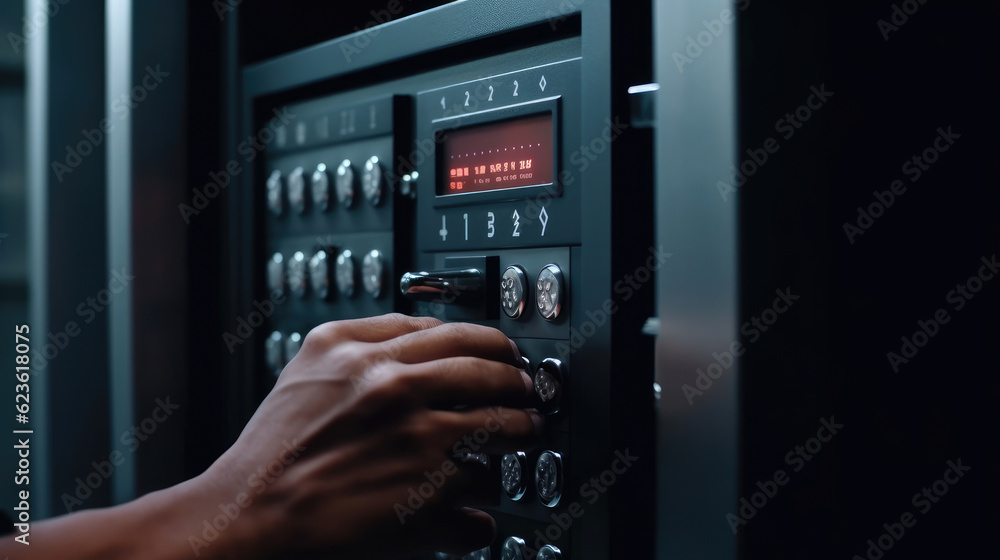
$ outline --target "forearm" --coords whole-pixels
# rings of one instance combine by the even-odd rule
[[[0,541],[0,556],[27,560],[59,558],[65,560],[142,558],[152,560],[254,558],[254,547],[246,546],[246,538],[253,534],[250,516],[242,516],[224,530],[204,535],[206,519],[211,525],[213,517],[221,514],[215,502],[222,502],[205,479],[195,479],[167,489],[149,494],[135,501],[118,506],[84,511],[33,524],[28,538],[29,546],[15,541],[12,535]]]

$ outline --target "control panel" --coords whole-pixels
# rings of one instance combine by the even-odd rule
[[[653,454],[652,341],[641,334],[642,321],[653,314],[651,276],[662,262],[652,264],[652,162],[643,156],[650,138],[629,130],[628,115],[614,114],[608,59],[587,48],[610,42],[609,29],[588,39],[581,31],[579,12],[554,23],[537,12],[521,29],[516,48],[497,49],[486,38],[459,45],[444,37],[423,56],[411,55],[406,39],[434,26],[471,21],[469,3],[455,3],[380,29],[380,54],[357,66],[332,63],[349,38],[248,68],[244,74],[247,131],[266,127],[277,110],[296,115],[277,129],[247,186],[248,198],[241,210],[255,217],[243,226],[252,301],[270,300],[273,306],[239,373],[253,388],[248,408],[263,397],[310,329],[327,321],[396,312],[481,324],[499,329],[517,343],[535,387],[539,411],[547,416],[540,445],[498,457],[471,453],[494,473],[495,503],[487,509],[498,522],[498,540],[464,559],[595,559],[651,556]]]
[[[274,141],[265,153],[262,186],[257,195],[261,203],[264,228],[263,252],[256,254],[267,296],[275,306],[269,321],[270,333],[264,342],[263,362],[267,372],[277,375],[298,350],[307,331],[321,322],[385,314],[397,310],[394,280],[408,260],[409,246],[404,239],[399,247],[393,231],[405,231],[412,218],[412,198],[393,196],[406,168],[395,166],[397,144],[404,142],[410,110],[409,99],[390,95],[362,103],[338,104],[335,98],[290,105],[285,112],[296,116],[291,123],[275,128]]]

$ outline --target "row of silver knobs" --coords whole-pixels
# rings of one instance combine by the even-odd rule
[[[345,208],[355,207],[358,180],[351,160],[345,159],[333,173],[333,178],[325,163],[319,163],[309,176],[303,167],[297,167],[285,178],[279,170],[272,171],[266,182],[267,205],[270,212],[277,217],[285,215],[285,201],[287,192],[287,202],[292,211],[301,215],[306,214],[312,205],[318,212],[327,212],[332,208],[331,183],[338,204]],[[381,206],[385,198],[386,186],[386,176],[378,156],[373,156],[364,163],[360,181],[360,190],[367,201],[375,207]]]
[[[529,560],[529,554],[525,540],[514,536],[506,538],[501,548],[501,560]],[[552,545],[543,545],[539,550],[534,558],[537,560],[563,560],[563,555],[559,548]],[[461,560],[491,560],[491,555],[490,548],[487,547],[482,549],[469,553],[461,557]],[[437,558],[444,560],[450,560],[455,557],[445,553],[438,553]]]
[[[343,297],[349,298],[354,297],[356,290],[357,276],[354,253],[348,249],[342,250],[334,256],[324,249],[320,249],[308,259],[302,251],[295,252],[287,262],[287,271],[284,256],[280,253],[274,253],[267,263],[267,287],[272,292],[283,296],[287,281],[287,287],[292,294],[300,298],[305,298],[311,290],[317,297],[324,300],[330,298],[331,280]],[[361,283],[364,291],[375,300],[382,294],[385,263],[384,255],[376,248],[361,256]]]
[[[557,264],[548,264],[540,270],[536,277],[535,286],[535,301],[538,312],[545,320],[554,321],[560,316],[565,297],[563,273]],[[511,265],[506,268],[501,278],[501,306],[507,316],[513,319],[518,319],[524,314],[526,303],[529,298],[529,288],[525,271],[520,265]]]
[[[559,502],[562,496],[563,473],[562,468],[562,455],[554,451],[546,450],[541,453],[536,464],[534,474],[535,486],[539,500],[545,507],[555,507]],[[522,451],[503,455],[501,462],[501,485],[506,496],[513,501],[521,500],[526,492],[528,467],[526,454]]]
[[[292,332],[286,336],[278,331],[273,331],[265,341],[264,356],[265,362],[268,368],[277,376],[288,362],[297,354],[301,347],[303,338],[299,332]]]

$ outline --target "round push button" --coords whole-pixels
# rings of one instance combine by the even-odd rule
[[[549,264],[542,268],[538,275],[536,282],[536,303],[538,311],[543,318],[549,321],[557,319],[561,312],[565,297],[563,277],[561,269],[556,264]]]
[[[506,315],[513,319],[517,319],[522,316],[525,309],[525,303],[527,299],[527,283],[525,274],[521,266],[513,265],[507,267],[504,272],[501,279],[501,305]]]

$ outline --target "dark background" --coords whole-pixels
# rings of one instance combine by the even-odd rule
[[[945,296],[999,250],[997,230],[995,33],[986,22],[996,21],[996,7],[930,1],[885,40],[875,22],[891,17],[893,2],[874,2],[860,8],[841,3],[754,2],[742,14],[739,30],[740,161],[771,135],[783,146],[740,190],[741,308],[746,319],[769,307],[775,288],[790,286],[802,299],[750,348],[742,363],[742,496],[748,497],[779,468],[790,471],[784,455],[816,434],[820,418],[833,415],[844,427],[741,531],[745,558],[849,558],[860,554],[907,510],[918,520],[884,558],[981,557],[997,547],[990,537],[997,522],[995,440],[999,278],[995,278],[958,312]],[[886,357],[941,307],[952,318],[909,363],[894,372]],[[908,189],[852,246],[842,228],[844,221],[856,225],[858,205],[866,208],[898,178]],[[788,141],[774,132],[775,121],[805,102],[812,84],[836,92]],[[972,469],[924,516],[911,503],[912,496],[942,477],[948,460],[958,460]],[[901,171],[902,163],[932,144],[940,126],[962,135],[914,184]]]
[[[744,558],[849,558],[860,554],[906,511],[918,521],[883,557],[991,556],[997,513],[995,442],[999,277],[989,282],[964,309],[955,311],[945,294],[977,273],[981,259],[997,253],[997,163],[996,6],[929,0],[885,41],[876,21],[891,19],[894,2],[873,2],[861,8],[838,2],[753,1],[738,15],[739,162],[773,136],[782,147],[733,195],[740,212],[740,324],[771,305],[775,289],[788,287],[802,298],[742,357],[740,374],[741,496],[749,498],[778,469],[791,470],[784,456],[816,434],[821,418],[835,417],[844,427],[737,533]],[[219,291],[197,289],[205,280],[222,275],[221,240],[215,225],[224,208],[214,204],[188,230],[190,347],[179,349],[190,364],[191,405],[183,424],[170,427],[186,434],[185,475],[201,472],[229,443],[214,406],[228,398],[216,375],[225,357],[199,350],[199,341],[215,340],[227,319],[212,313]],[[211,2],[187,2],[187,173],[193,186],[226,160],[226,21],[220,21]],[[0,246],[0,309],[6,326],[26,314],[26,256],[15,239],[24,235],[23,119],[16,109],[24,100],[24,60],[4,47],[0,62],[0,217],[0,232],[11,235]],[[348,33],[365,24],[386,2],[245,1],[239,6],[237,65],[256,62]],[[885,357],[941,307],[952,318],[911,361],[895,373]],[[908,189],[851,245],[842,227],[899,178]],[[940,126],[962,136],[915,184],[900,171],[904,161],[931,145]],[[960,459],[972,469],[925,515],[912,506],[911,497],[943,476],[947,461]],[[777,121],[806,102],[812,85],[835,93],[789,140],[774,130]],[[18,27],[20,2],[3,7],[3,30]],[[445,2],[403,2],[407,14]],[[718,539],[733,538],[720,512]],[[719,12],[707,7],[706,19]]]

